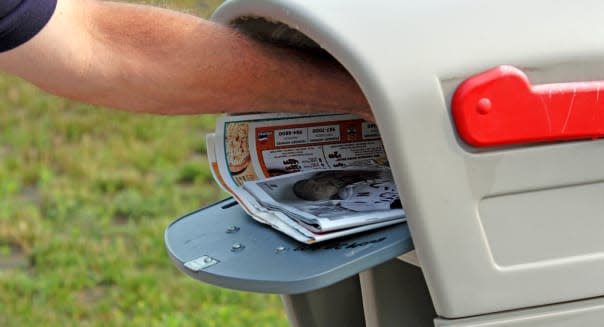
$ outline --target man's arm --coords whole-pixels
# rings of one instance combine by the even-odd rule
[[[55,14],[44,29],[34,38],[16,49],[0,54],[0,69],[21,77],[51,93],[81,101],[130,111],[169,114],[262,111],[315,112],[335,111],[359,113],[365,117],[371,117],[368,105],[359,88],[345,70],[294,50],[275,47],[257,42],[229,28],[191,16],[153,7],[88,0],[59,0]]]

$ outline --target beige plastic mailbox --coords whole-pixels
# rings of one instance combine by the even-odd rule
[[[442,326],[597,326],[604,321],[604,235],[604,141],[594,140],[528,144],[507,147],[475,148],[460,139],[451,114],[451,98],[459,84],[473,75],[502,64],[513,65],[523,70],[533,84],[604,80],[604,1],[562,1],[378,0],[236,0],[225,3],[212,17],[217,22],[233,25],[257,37],[291,46],[323,48],[351,72],[367,96],[378,123],[399,187],[426,283],[437,315],[436,324]],[[377,304],[375,310],[380,311],[379,281],[361,277],[365,305]]]

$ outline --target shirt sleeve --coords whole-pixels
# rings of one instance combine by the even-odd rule
[[[56,0],[0,0],[0,52],[11,50],[26,42],[32,38],[45,26],[52,16],[56,7]]]

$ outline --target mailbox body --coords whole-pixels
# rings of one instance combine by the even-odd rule
[[[604,290],[604,141],[594,140],[479,149],[471,147],[459,139],[451,114],[451,98],[458,85],[470,76],[495,66],[509,64],[520,67],[534,84],[604,79],[604,2],[583,0],[571,2],[538,0],[532,1],[408,0],[404,1],[248,0],[227,1],[212,18],[227,25],[243,17],[262,17],[299,31],[328,52],[351,72],[367,97],[377,120],[400,191],[419,258],[437,312],[441,317],[456,318],[602,296]]]

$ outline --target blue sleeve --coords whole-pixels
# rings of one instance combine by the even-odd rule
[[[26,42],[36,35],[46,24],[51,18],[56,6],[56,0],[0,0],[0,52],[6,51],[14,48]]]

